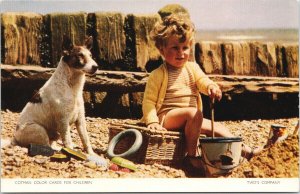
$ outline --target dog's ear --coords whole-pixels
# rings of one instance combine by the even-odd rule
[[[74,46],[70,38],[66,35],[63,36],[63,41],[62,45],[63,53],[65,56],[69,55],[70,51],[72,50]]]
[[[93,37],[91,36],[87,37],[85,40],[85,44],[86,48],[90,50],[92,48],[93,44]]]

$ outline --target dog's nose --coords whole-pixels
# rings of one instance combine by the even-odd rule
[[[92,68],[92,73],[95,73],[97,71],[98,67],[97,65],[93,65]]]

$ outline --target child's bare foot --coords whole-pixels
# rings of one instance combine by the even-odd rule
[[[245,157],[248,161],[250,160],[255,156],[259,155],[264,149],[263,147],[257,147],[253,148],[250,148],[252,149],[248,152],[245,152],[244,155],[244,159]]]
[[[183,169],[187,172],[189,176],[194,177],[203,177],[205,176],[205,172],[203,163],[200,156],[199,157],[195,156],[188,156],[188,155],[184,158],[183,163]]]
[[[187,159],[190,160],[190,164],[191,163],[193,167],[197,168],[201,168],[203,166],[202,162],[201,157],[191,156],[187,156]]]

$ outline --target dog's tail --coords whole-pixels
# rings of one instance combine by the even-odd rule
[[[17,144],[14,138],[10,139],[6,138],[7,139],[1,139],[1,149],[6,147],[11,146],[17,145]]]

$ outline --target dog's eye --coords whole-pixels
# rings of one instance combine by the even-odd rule
[[[84,56],[84,54],[82,53],[78,53],[78,57],[79,57],[83,58]]]

